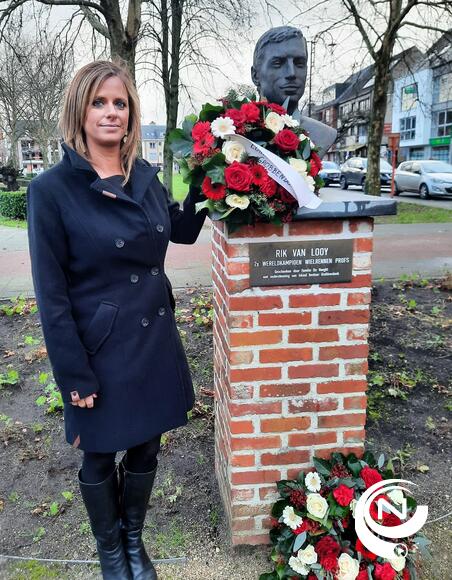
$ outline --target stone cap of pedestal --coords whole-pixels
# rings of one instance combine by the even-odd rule
[[[297,221],[311,219],[336,219],[356,217],[367,217],[385,215],[393,215],[397,213],[397,205],[395,201],[391,199],[383,199],[376,196],[366,195],[359,192],[338,190],[328,190],[320,194],[321,204],[317,209],[300,208],[292,220]]]

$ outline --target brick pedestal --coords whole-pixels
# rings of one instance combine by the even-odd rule
[[[214,222],[212,246],[215,317],[214,325],[215,419],[216,472],[232,535],[232,544],[256,544],[269,542],[268,530],[270,507],[277,497],[275,481],[296,476],[300,470],[311,468],[313,455],[327,457],[334,451],[362,453],[365,435],[369,307],[371,291],[372,218],[339,219],[299,221],[281,226],[263,225],[244,227],[230,235],[222,222]],[[354,239],[353,282],[315,285],[249,287],[249,245],[258,242],[336,239]]]

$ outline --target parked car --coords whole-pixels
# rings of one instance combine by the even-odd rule
[[[361,186],[364,191],[368,160],[364,158],[352,157],[345,161],[341,168],[340,185],[342,189],[347,189],[351,185],[356,185]],[[392,168],[390,164],[383,159],[380,159],[380,180],[381,186],[391,187],[391,180]]]
[[[333,183],[338,185],[340,181],[340,175],[341,171],[339,166],[335,163],[330,161],[322,161],[322,168],[318,175],[324,180],[325,186],[329,186]]]
[[[414,161],[407,161],[400,164],[395,173],[395,191],[396,195],[405,191],[419,193],[421,198],[426,199],[432,196],[452,195],[452,165],[443,161],[433,160],[416,160]]]

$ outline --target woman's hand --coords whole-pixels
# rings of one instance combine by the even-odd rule
[[[72,391],[71,394],[72,402],[70,403],[74,406],[78,406],[83,408],[87,407],[88,408],[93,408],[94,404],[94,399],[97,398],[97,394],[95,393],[84,398],[80,399],[79,395],[77,391]]]

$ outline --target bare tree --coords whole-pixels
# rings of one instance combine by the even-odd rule
[[[26,117],[26,105],[25,82],[23,73],[24,55],[19,53],[14,47],[21,44],[17,42],[20,37],[19,33],[15,30],[11,29],[4,41],[0,46],[0,128],[10,146],[7,164],[12,166],[17,169],[19,168],[18,150],[18,146]]]
[[[74,59],[72,46],[67,44],[61,36],[52,38],[38,31],[38,39],[33,42],[29,41],[21,50],[27,53],[22,70],[27,106],[27,132],[38,144],[42,154],[44,170],[55,160],[49,157],[49,144],[57,138],[58,120],[65,89],[74,68]]]
[[[448,0],[334,0],[323,0],[315,3],[315,10],[319,12],[319,4],[326,6],[324,21],[328,22],[330,30],[345,26],[358,32],[366,49],[374,64],[375,77],[368,137],[368,166],[366,180],[366,191],[374,195],[380,194],[380,146],[382,141],[387,100],[387,95],[391,81],[390,66],[395,47],[407,32],[419,29],[436,33],[447,33],[452,23],[452,3]],[[314,9],[314,5],[312,1],[300,15]]]

